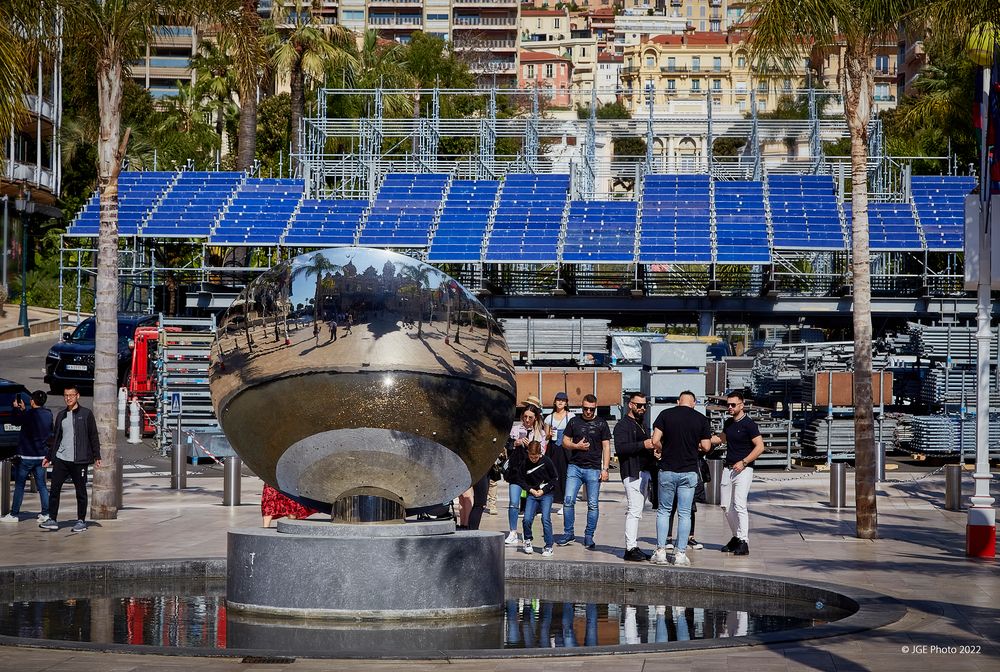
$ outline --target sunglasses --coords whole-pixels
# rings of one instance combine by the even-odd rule
[[[596,413],[597,408],[595,407],[583,407],[582,410],[585,413]]]
[[[732,408],[734,408],[738,406],[740,404],[736,403],[729,403],[728,402],[727,407]]]
[[[646,408],[647,406],[647,402],[638,403],[636,402],[632,402],[632,406],[633,405],[637,408]]]

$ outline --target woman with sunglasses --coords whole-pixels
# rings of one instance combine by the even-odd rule
[[[504,542],[509,546],[517,546],[520,542],[517,529],[524,479],[524,466],[527,459],[527,447],[533,440],[540,443],[544,455],[547,443],[545,430],[541,420],[540,400],[533,396],[528,396],[520,420],[513,423],[507,445],[506,458],[507,466],[504,476],[508,483],[509,499],[508,515],[509,533]]]

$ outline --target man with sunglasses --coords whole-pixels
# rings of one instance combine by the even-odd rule
[[[625,489],[627,504],[625,519],[625,552],[623,557],[625,561],[646,561],[650,557],[637,547],[638,528],[646,498],[646,494],[654,464],[652,453],[653,444],[643,423],[647,408],[646,396],[640,392],[633,392],[628,395],[628,412],[616,425],[613,432],[615,449],[619,462],[619,468]]]
[[[753,475],[752,463],[764,452],[764,443],[757,424],[745,413],[743,394],[737,390],[727,395],[727,411],[730,416],[725,422],[721,434],[712,437],[712,446],[727,444],[725,463],[721,484],[721,504],[733,535],[729,542],[720,550],[742,556],[749,555],[748,536],[749,526],[748,497]]]
[[[563,438],[563,446],[568,452],[569,462],[563,500],[564,534],[556,543],[561,546],[567,545],[575,540],[575,503],[580,488],[586,482],[588,509],[584,540],[584,546],[589,550],[596,548],[594,540],[599,514],[598,507],[600,483],[608,480],[611,432],[606,421],[596,417],[598,399],[592,394],[583,396],[582,415],[571,419],[567,425]]]

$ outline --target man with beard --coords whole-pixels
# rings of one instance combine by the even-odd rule
[[[613,435],[616,452],[627,501],[625,520],[625,552],[623,557],[625,561],[646,561],[650,556],[638,548],[638,530],[654,463],[652,441],[647,432],[643,422],[647,408],[646,396],[640,392],[633,392],[628,395],[628,410],[626,416],[616,424]]]

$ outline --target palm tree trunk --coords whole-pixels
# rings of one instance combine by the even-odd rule
[[[256,87],[241,88],[240,95],[240,112],[238,132],[238,143],[237,170],[246,171],[252,169],[255,153],[257,103],[256,96]]]
[[[123,69],[119,63],[112,62],[104,71],[98,73],[98,96],[100,123],[98,146],[98,185],[100,197],[100,216],[95,310],[96,320],[95,365],[93,408],[99,436],[102,465],[94,470],[91,516],[96,519],[113,519],[117,517],[116,478],[118,467],[116,445],[116,406],[118,359],[117,313],[119,300],[118,273],[118,180],[121,162],[120,134],[123,85]]]
[[[873,81],[868,67],[869,54],[849,51],[844,62],[847,69],[845,103],[846,115],[851,136],[852,202],[852,257],[854,356],[854,416],[856,471],[856,533],[859,538],[870,539],[877,538],[877,516],[872,377],[872,333],[867,171],[868,147],[867,125],[871,114],[873,93]]]
[[[289,136],[291,143],[291,154],[296,155],[299,151],[299,127],[304,114],[304,76],[300,62],[296,62],[291,69],[290,78],[290,123]],[[289,156],[289,166],[292,160]]]

